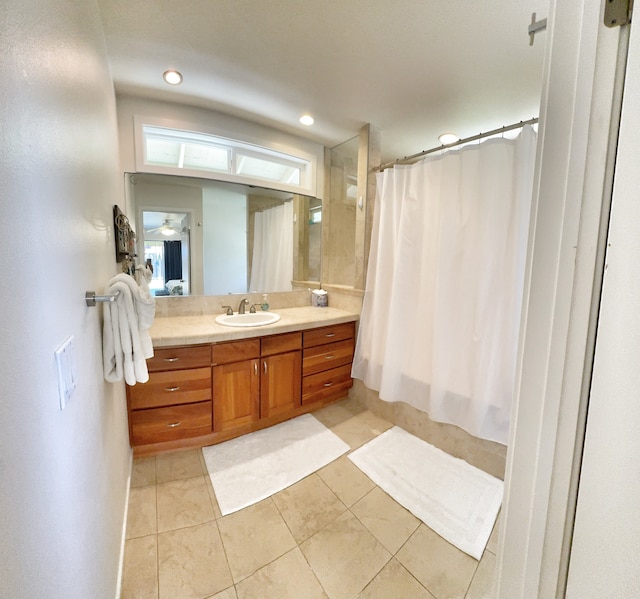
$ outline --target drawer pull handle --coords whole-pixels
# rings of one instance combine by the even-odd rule
[[[181,388],[178,386],[173,386],[175,387],[171,387],[165,388],[165,391],[169,392],[173,392],[178,390]]]
[[[175,362],[179,360],[181,358],[177,357],[174,357],[170,358],[165,358],[164,361],[167,362]]]
[[[326,355],[325,358],[326,360],[333,359],[335,356],[332,354],[328,355]]]
[[[328,387],[332,386],[333,382],[327,382],[329,383],[324,383],[324,387]]]
[[[267,363],[265,360],[263,363],[264,368],[264,372],[266,375],[268,371],[267,368]]]
[[[326,337],[333,337],[337,334],[333,333],[328,333],[327,332]]]
[[[257,376],[258,374],[258,367],[257,362],[254,362],[254,375]]]
[[[172,428],[173,428],[177,427],[181,425],[181,422],[177,422],[168,424],[167,423],[167,427]]]

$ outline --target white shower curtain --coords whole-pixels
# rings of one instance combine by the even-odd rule
[[[293,259],[293,201],[286,201],[282,204],[254,214],[254,237],[252,261],[251,266],[250,291],[261,292],[292,291]]]
[[[352,374],[387,401],[407,403],[429,414],[433,420],[457,425],[477,437],[506,444],[513,391],[537,134],[527,125],[515,139],[496,138],[431,157],[411,166],[398,166],[379,174],[368,274]]]

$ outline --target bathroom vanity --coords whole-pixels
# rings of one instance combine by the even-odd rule
[[[331,308],[304,308],[281,309],[279,322],[268,326],[236,328],[220,326],[213,316],[194,316],[157,319],[151,331],[155,356],[147,361],[150,381],[127,388],[130,439],[136,455],[149,455],[163,451],[214,444],[310,412],[345,396],[352,384],[351,365],[355,342],[355,314]]]

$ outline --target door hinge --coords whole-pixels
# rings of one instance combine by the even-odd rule
[[[628,24],[631,20],[633,5],[633,0],[604,0],[604,25],[611,28]]]

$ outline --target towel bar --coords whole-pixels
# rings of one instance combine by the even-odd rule
[[[87,291],[85,294],[86,305],[90,307],[96,306],[96,303],[99,302],[103,303],[106,302],[112,302],[116,300],[120,293],[120,291],[116,291],[114,294],[100,295],[96,295],[95,291]]]

